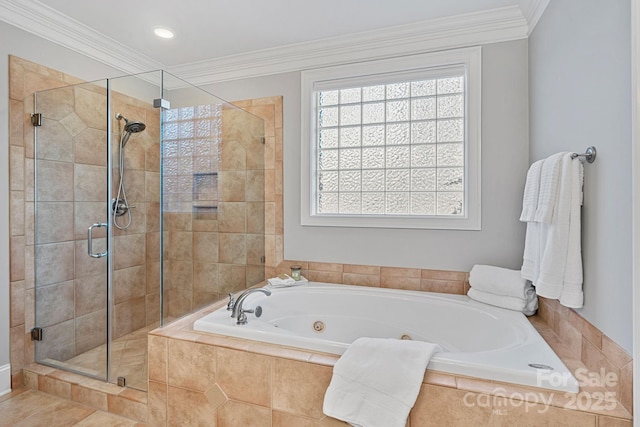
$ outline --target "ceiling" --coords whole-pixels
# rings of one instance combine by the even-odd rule
[[[129,72],[161,68],[173,69],[223,58],[227,59],[258,52],[274,52],[279,49],[304,46],[321,41],[347,42],[364,34],[374,37],[387,31],[408,28],[425,30],[434,24],[453,17],[470,16],[489,11],[516,11],[530,27],[542,2],[545,7],[549,0],[253,0],[117,0],[103,1],[69,0],[0,0],[0,19],[18,27],[74,49],[96,58],[115,58],[102,61]],[[176,37],[169,40],[157,38],[152,31],[155,26],[165,26],[175,31]]]

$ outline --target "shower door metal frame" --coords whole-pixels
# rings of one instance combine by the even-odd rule
[[[113,190],[113,175],[112,170],[113,166],[112,133],[112,100],[111,79],[106,79],[106,102],[107,136],[107,193],[105,203],[107,214],[107,231],[106,235],[107,241],[106,248],[107,266],[106,270],[107,290],[106,298],[107,302],[106,329],[107,333],[106,342],[106,381],[110,383],[116,383],[112,377],[112,357],[111,353],[113,332],[112,331],[114,311],[115,310],[113,294],[113,258],[111,253],[113,246],[113,215],[111,215],[111,197]]]

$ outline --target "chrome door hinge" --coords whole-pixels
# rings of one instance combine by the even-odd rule
[[[42,126],[42,114],[40,113],[34,113],[32,114],[31,115],[31,124],[34,126]]]
[[[42,341],[43,339],[43,332],[42,328],[38,327],[34,327],[31,331],[31,340],[34,341]]]

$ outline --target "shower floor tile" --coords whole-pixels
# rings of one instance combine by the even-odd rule
[[[111,361],[114,377],[126,377],[126,387],[147,391],[147,374],[148,370],[147,359],[147,333],[159,325],[154,324],[132,332],[115,340],[111,346],[112,354]],[[106,363],[106,345],[102,345],[72,358],[62,363],[53,361],[49,363],[63,368],[67,367],[96,377],[105,377]]]

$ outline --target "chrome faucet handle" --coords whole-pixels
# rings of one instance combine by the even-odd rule
[[[256,317],[260,317],[262,315],[262,311],[263,311],[262,307],[258,305],[253,309],[241,309],[238,315],[238,316],[236,324],[239,325],[243,325],[248,323],[248,319],[247,318],[246,313],[254,313]]]
[[[229,293],[229,299],[226,310],[231,311],[232,311],[234,307],[235,303],[235,299],[233,293]]]

